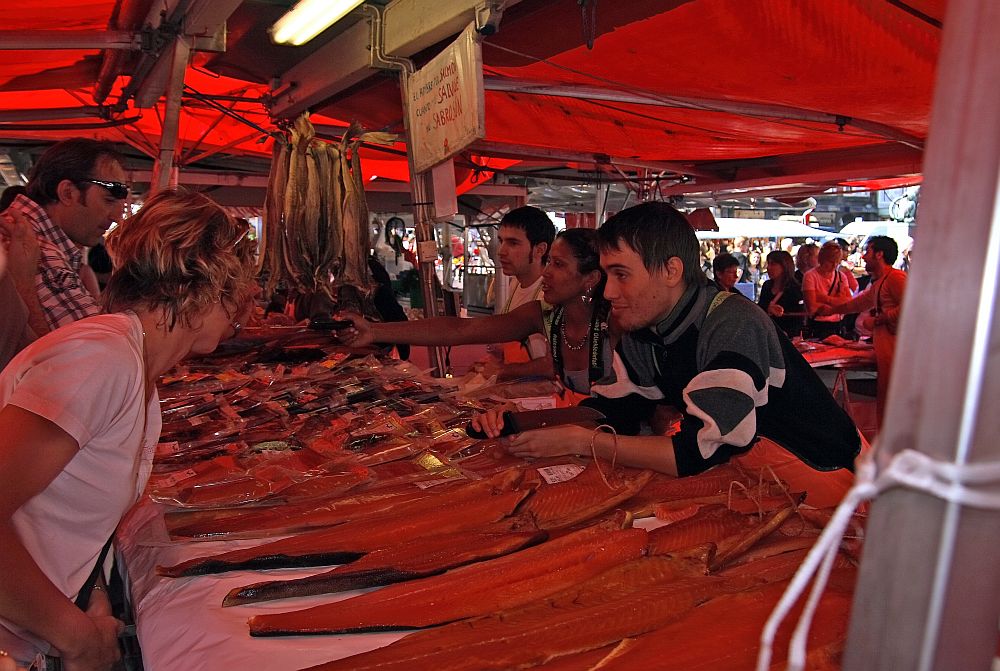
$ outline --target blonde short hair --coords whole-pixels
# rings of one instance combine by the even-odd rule
[[[194,320],[207,312],[213,304],[221,302],[230,316],[235,317],[253,294],[253,242],[247,239],[248,229],[226,213],[218,204],[201,194],[180,190],[164,190],[149,198],[137,214],[126,220],[107,237],[107,248],[115,267],[104,293],[105,308],[109,311],[140,308],[163,311],[166,324],[171,330],[178,322],[185,327],[197,326]]]

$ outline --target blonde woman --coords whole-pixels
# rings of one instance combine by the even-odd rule
[[[48,334],[17,354],[0,377],[0,647],[22,664],[44,654],[61,657],[64,671],[109,669],[118,656],[117,637],[121,624],[111,614],[97,566],[121,517],[137,499],[146,482],[161,424],[155,380],[188,354],[212,352],[223,338],[233,337],[248,314],[253,291],[251,242],[246,241],[247,231],[210,200],[198,194],[167,191],[151,197],[137,215],[123,223],[107,241],[115,266],[104,296],[107,314],[86,318]]]
[[[820,248],[818,255],[818,265],[804,273],[802,283],[802,291],[809,316],[809,327],[812,337],[822,339],[832,335],[842,335],[842,315],[823,314],[819,312],[821,307],[835,305],[851,298],[858,285],[852,274],[841,268],[842,250],[837,241],[829,241]]]

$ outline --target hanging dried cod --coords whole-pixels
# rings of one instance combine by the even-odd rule
[[[340,271],[336,279],[338,290],[338,300],[345,305],[353,304],[360,308],[363,304],[364,291],[370,284],[368,261],[371,246],[369,226],[369,215],[364,191],[359,149],[363,141],[389,145],[396,139],[388,133],[362,133],[359,125],[353,123],[343,137],[339,146],[340,160],[340,175],[343,188],[341,217],[343,236]]]
[[[369,249],[368,216],[360,165],[359,148],[362,142],[393,143],[395,137],[384,133],[362,133],[358,125],[353,123],[338,145],[318,140],[307,114],[302,114],[287,131],[287,143],[276,143],[265,204],[262,267],[268,274],[268,292],[282,281],[297,295],[298,317],[305,316],[336,303],[364,311],[370,290],[370,276],[367,264]]]

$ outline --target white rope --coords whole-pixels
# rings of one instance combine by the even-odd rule
[[[757,671],[768,671],[772,660],[774,638],[781,623],[804,592],[815,574],[816,580],[790,642],[787,671],[802,671],[806,660],[808,635],[814,613],[827,583],[842,538],[859,503],[876,498],[881,492],[896,486],[908,487],[954,503],[982,509],[1000,509],[1000,492],[981,490],[974,487],[1000,482],[1000,462],[981,463],[965,465],[939,461],[914,450],[906,449],[896,454],[881,474],[877,473],[872,450],[858,460],[855,484],[848,492],[805,559],[769,618],[762,633]]]

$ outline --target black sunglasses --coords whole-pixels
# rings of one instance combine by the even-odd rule
[[[106,189],[113,198],[121,200],[127,198],[130,190],[128,185],[118,182],[93,179],[84,179],[78,181],[81,183],[88,183],[98,185]]]

